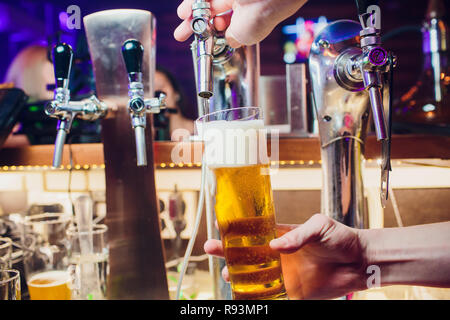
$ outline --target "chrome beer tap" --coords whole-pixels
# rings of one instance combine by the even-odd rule
[[[196,62],[197,90],[198,96],[205,99],[210,99],[213,95],[213,66],[214,30],[211,20],[210,2],[201,0],[196,0],[192,5],[192,14],[193,18],[191,22],[191,28],[195,36],[194,44],[192,50],[196,51]]]
[[[388,54],[386,50],[381,46],[380,27],[380,10],[378,6],[369,2],[376,3],[376,1],[369,1],[357,0],[359,19],[362,29],[359,33],[361,53],[353,55],[344,54],[336,60],[336,81],[349,90],[359,90],[362,80],[362,87],[368,92],[376,136],[378,141],[382,142],[381,187],[381,191],[380,196],[383,207],[388,198],[388,189],[389,171],[391,170],[390,159],[390,123],[386,123],[385,111],[382,92],[383,84],[383,76],[389,72],[396,64],[396,58],[392,53]],[[391,113],[391,105],[387,110]]]
[[[202,0],[197,0],[192,5],[192,17],[191,26],[195,39],[191,44],[198,99],[197,98],[199,116],[212,112],[225,109],[248,106],[258,106],[258,86],[260,70],[259,51],[259,43],[253,45],[234,48],[228,45],[223,32],[217,31],[214,27],[209,2]],[[228,14],[228,11],[221,14]]]
[[[57,135],[55,143],[53,162],[53,167],[59,168],[61,164],[63,149],[67,134],[69,135],[74,118],[79,118],[83,120],[94,121],[107,115],[107,106],[93,95],[89,98],[81,101],[70,101],[69,79],[73,58],[73,51],[70,45],[62,43],[55,46],[52,53],[54,67],[56,87],[54,94],[54,100],[48,103],[45,108],[45,113],[49,116],[58,119],[57,130]]]
[[[386,73],[392,70],[396,58],[381,47],[379,20],[379,6],[358,6],[360,10],[359,14],[361,23],[349,20],[339,20],[328,25],[316,37],[312,45],[309,60],[310,73],[312,85],[314,107],[319,121],[319,131],[321,146],[323,178],[322,201],[322,212],[350,226],[361,228],[367,227],[364,197],[364,188],[362,179],[363,153],[370,111],[373,119],[377,140],[381,141],[383,152],[381,182],[381,199],[383,206],[387,198],[388,182],[388,173],[390,169],[390,127],[385,118],[383,100],[383,80]]]
[[[161,109],[165,108],[165,94],[161,93],[159,97],[155,98],[147,99],[144,98],[144,86],[142,80],[142,65],[144,50],[143,46],[138,40],[130,39],[124,42],[122,46],[122,53],[128,75],[129,85],[128,93],[129,97],[128,106],[130,114],[132,126],[135,132],[137,163],[138,166],[146,166],[147,164],[145,130],[147,124],[146,121],[146,113],[159,113]]]

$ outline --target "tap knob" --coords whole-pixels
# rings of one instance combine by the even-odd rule
[[[142,69],[144,48],[142,44],[137,40],[133,39],[129,39],[124,42],[122,48],[122,53],[126,68],[129,78],[130,82],[142,82]]]
[[[65,43],[60,43],[54,47],[52,52],[54,68],[55,79],[57,88],[63,88],[68,89],[68,80],[70,75],[73,58],[73,51],[70,45]]]

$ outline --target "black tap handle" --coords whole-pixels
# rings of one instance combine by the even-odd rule
[[[70,45],[65,43],[61,43],[56,45],[53,49],[53,59],[55,78],[57,87],[63,87],[68,85],[68,80],[70,75],[73,58],[73,51]]]
[[[129,39],[124,42],[122,48],[122,53],[128,74],[142,73],[142,68],[144,48],[142,44],[137,40],[133,39]]]

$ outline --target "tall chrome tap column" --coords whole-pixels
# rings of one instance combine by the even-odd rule
[[[371,14],[365,15],[360,14],[362,24],[349,20],[341,20],[331,23],[318,34],[313,42],[309,59],[310,75],[312,83],[313,101],[319,124],[323,173],[322,212],[339,221],[353,227],[362,228],[367,227],[363,182],[362,178],[364,145],[371,110],[378,141],[389,142],[389,136],[384,114],[384,109],[382,96],[383,76],[389,69],[388,54],[381,46],[379,31]],[[387,198],[387,171],[391,167],[387,166],[383,168],[383,180],[381,193],[385,192]]]
[[[146,10],[124,9],[102,11],[90,14],[83,19],[95,76],[97,93],[99,97],[115,107],[113,115],[102,120],[102,136],[105,164],[106,198],[108,234],[110,250],[109,260],[110,272],[108,279],[108,299],[169,299],[165,265],[164,248],[161,236],[161,229],[155,179],[152,130],[145,129],[146,124],[150,129],[152,118],[148,113],[158,111],[161,105],[162,99],[153,99],[154,93],[153,85],[156,62],[156,19],[152,13]],[[151,99],[144,99],[144,93]]]

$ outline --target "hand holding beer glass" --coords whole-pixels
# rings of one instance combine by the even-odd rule
[[[281,268],[280,254],[269,247],[269,242],[275,238],[275,217],[267,151],[266,133],[260,107],[243,107],[214,112],[199,118],[196,122],[198,135],[205,142],[204,163],[207,167],[208,190],[211,195],[223,245],[225,258],[230,277],[233,299],[237,300],[248,299],[287,299]]]
[[[68,270],[69,263],[68,252],[69,245],[66,234],[68,228],[72,220],[70,215],[58,213],[45,213],[26,217],[24,223],[24,233],[23,238],[25,275],[31,300],[71,300],[71,279]]]

